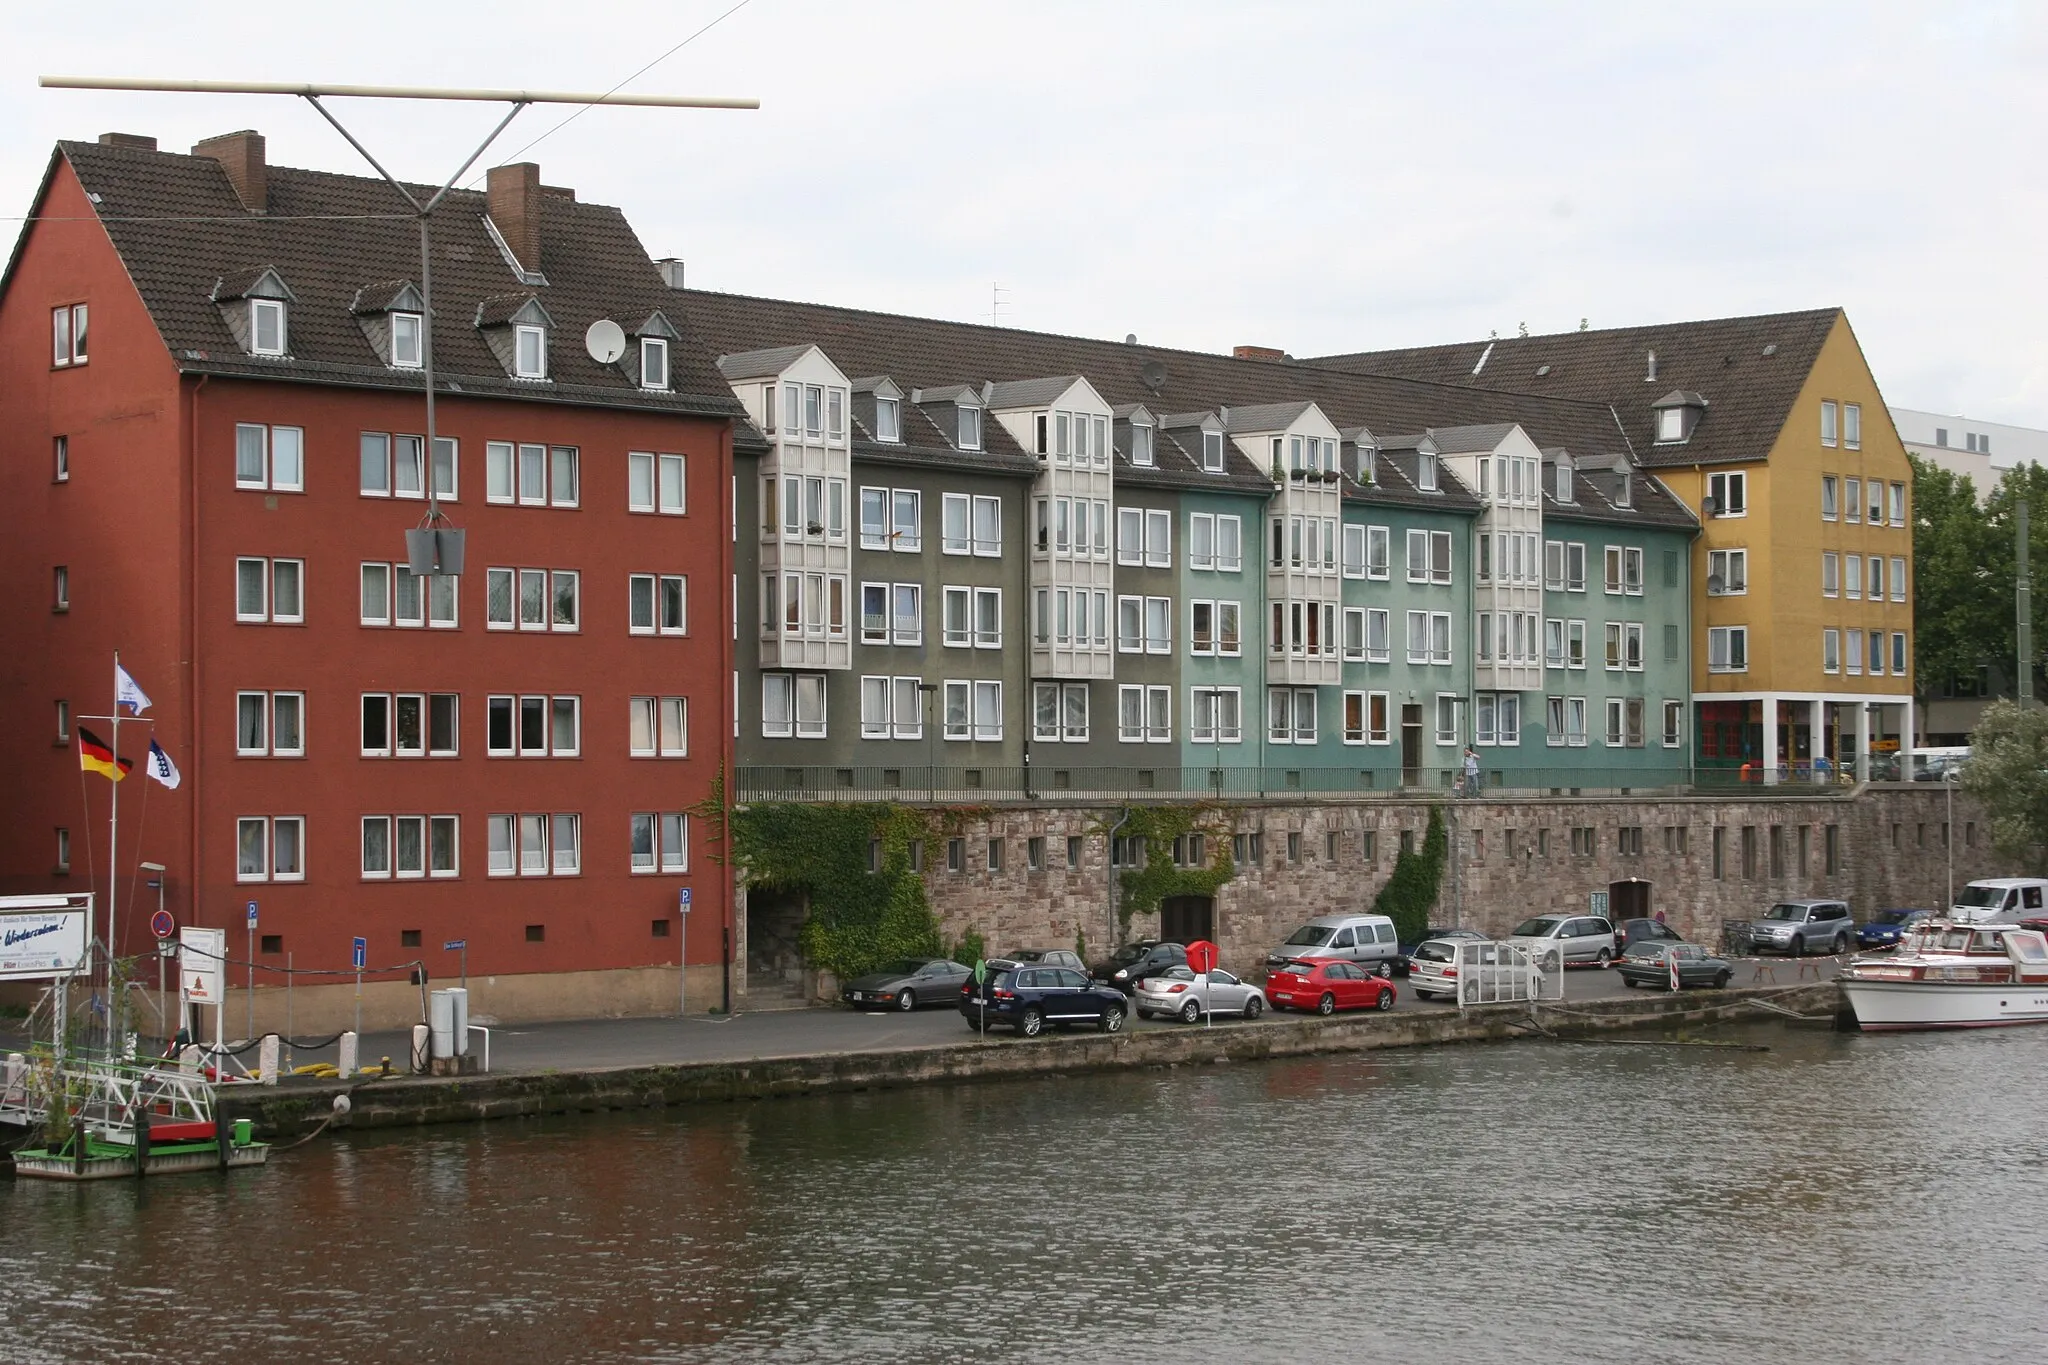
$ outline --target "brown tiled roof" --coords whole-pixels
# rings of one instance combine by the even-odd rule
[[[268,169],[268,213],[243,211],[221,165],[213,159],[96,143],[60,142],[56,154],[68,162],[103,216],[104,225],[180,370],[361,387],[421,390],[420,373],[383,366],[350,309],[364,287],[418,277],[417,223],[392,189],[380,180],[273,166]],[[689,335],[671,349],[672,392],[646,392],[616,368],[598,365],[584,350],[583,332],[597,318],[640,319],[676,301],[619,209],[543,195],[545,286],[525,287],[512,273],[484,227],[485,195],[455,190],[433,217],[436,369],[452,392],[729,417],[742,411],[712,363],[713,350]],[[218,280],[241,278],[272,265],[293,293],[288,361],[245,355],[211,296]],[[537,296],[557,324],[549,346],[549,385],[510,379],[472,323],[484,299]],[[412,187],[424,199],[433,189]]]
[[[1762,460],[1768,455],[1819,352],[1841,311],[1830,309],[1477,341],[1417,348],[1327,356],[1301,361],[1301,365],[1361,375],[1395,376],[1505,394],[1554,396],[1609,405],[1617,414],[1641,463],[1649,466]],[[1689,442],[1656,446],[1653,405],[1675,389],[1702,394],[1708,404]],[[1539,435],[1539,444],[1567,446],[1579,458],[1595,453],[1568,440]],[[1647,358],[1654,352],[1657,366],[1652,377]]]

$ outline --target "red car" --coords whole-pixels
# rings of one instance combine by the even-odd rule
[[[1273,1010],[1299,1009],[1329,1015],[1340,1009],[1392,1009],[1397,992],[1392,982],[1371,973],[1359,964],[1337,959],[1295,959],[1271,970],[1264,991]]]

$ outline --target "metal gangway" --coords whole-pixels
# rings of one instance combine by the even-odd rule
[[[44,1128],[53,1107],[61,1106],[83,1128],[104,1140],[132,1141],[139,1114],[148,1114],[151,1125],[213,1121],[215,1087],[201,1075],[170,1066],[87,1060],[58,1065],[46,1058],[31,1058],[15,1052],[0,1061],[0,1122],[34,1130]]]
[[[1513,1003],[1530,1004],[1563,1000],[1563,970],[1561,964],[1550,965],[1555,953],[1539,964],[1526,948],[1505,941],[1457,940],[1455,964],[1458,983],[1456,998],[1460,1009]]]

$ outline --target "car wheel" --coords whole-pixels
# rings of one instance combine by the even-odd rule
[[[1621,980],[1621,984],[1627,988],[1632,988],[1636,987],[1638,983],[1633,979],[1624,975]]]
[[[1250,1021],[1259,1018],[1263,1009],[1263,1003],[1260,997],[1253,996],[1248,998],[1243,1008],[1242,1015],[1245,1020]]]
[[[1604,969],[1610,965],[1614,956],[1610,949],[1603,948],[1596,954],[1596,965]]]
[[[899,1011],[906,1012],[914,1010],[917,1004],[916,996],[914,991],[907,989],[899,993],[896,1003],[896,1007]]]
[[[1327,1016],[1331,1015],[1335,1012],[1336,1004],[1334,994],[1327,992],[1320,997],[1317,1006],[1317,1010],[1320,1015]]]
[[[1198,1001],[1191,999],[1186,1001],[1179,1011],[1179,1018],[1184,1023],[1192,1024],[1198,1021],[1201,1015],[1201,1007]]]
[[[1383,989],[1376,993],[1375,1002],[1375,1008],[1382,1012],[1390,1010],[1393,1006],[1395,998],[1395,992],[1390,989]]]
[[[1832,954],[1840,955],[1848,951],[1849,943],[1847,933],[1837,934],[1832,947]]]
[[[1100,1032],[1113,1034],[1121,1031],[1125,1021],[1125,1012],[1121,1007],[1109,1006],[1098,1019],[1098,1028]]]
[[[1020,1034],[1025,1037],[1037,1037],[1043,1032],[1045,1021],[1043,1013],[1035,1007],[1030,1007],[1023,1012],[1018,1025]]]
[[[1801,957],[1805,952],[1805,941],[1803,936],[1796,936],[1792,939],[1789,949],[1790,956]]]
[[[1716,974],[1713,980],[1713,984],[1715,988],[1720,989],[1725,988],[1728,984],[1731,978],[1730,972],[1724,970]]]

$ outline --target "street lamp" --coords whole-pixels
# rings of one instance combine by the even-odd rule
[[[159,939],[159,1018],[167,1039],[172,1036],[167,1015],[167,990],[166,967],[167,951],[169,939]],[[159,863],[145,861],[139,864],[140,869],[153,874],[153,884],[159,892],[159,915],[165,908],[165,891],[166,867]]]
[[[1954,906],[1953,871],[1953,848],[1954,842],[1953,819],[1953,796],[1955,771],[1952,767],[1945,767],[1943,775],[1945,800],[1944,844],[1947,868],[1947,901],[1944,907],[1944,913]]]

